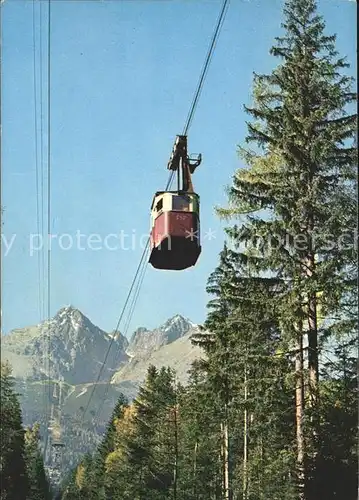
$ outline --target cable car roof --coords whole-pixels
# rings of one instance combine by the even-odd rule
[[[199,196],[197,193],[193,192],[184,191],[180,190],[181,191],[175,190],[171,191],[167,190],[168,191],[165,190],[161,191],[157,191],[154,196],[152,201],[151,208],[152,209],[154,205],[155,199],[160,195],[165,194],[167,193],[181,196],[182,195],[191,196],[191,195],[196,197],[199,198]]]

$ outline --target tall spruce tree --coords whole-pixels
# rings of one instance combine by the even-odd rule
[[[328,353],[331,356],[325,355],[321,367],[322,382],[321,397],[322,404],[321,415],[321,424],[322,428],[321,439],[318,456],[318,468],[320,472],[317,476],[317,489],[324,498],[331,500],[338,498],[345,498],[349,500],[356,500],[358,491],[358,477],[357,473],[358,461],[357,451],[358,433],[357,428],[358,418],[357,356],[353,348],[357,343],[352,341],[345,345],[342,344],[335,349],[335,357]]]
[[[176,476],[175,472],[176,460],[176,443],[175,439],[177,424],[173,416],[173,412],[176,406],[176,390],[174,376],[171,370],[164,367],[159,371],[153,366],[149,366],[145,382],[141,387],[133,404],[134,412],[133,420],[134,424],[133,434],[126,444],[127,463],[135,479],[128,486],[127,494],[143,500],[159,500],[171,498],[176,498]]]
[[[227,500],[231,497],[230,478],[229,422],[230,416],[230,408],[241,380],[242,370],[238,370],[238,361],[235,350],[237,340],[233,334],[233,329],[229,319],[235,307],[236,275],[234,268],[230,260],[226,245],[220,255],[220,261],[219,265],[209,278],[207,290],[213,297],[208,305],[209,311],[202,333],[192,336],[192,343],[203,347],[207,355],[206,362],[202,364],[206,372],[207,379],[218,402],[215,406],[217,410],[216,418],[220,435],[220,446],[219,453],[221,465],[222,489],[223,498]]]
[[[112,498],[123,498],[124,500],[131,498],[131,486],[134,480],[133,471],[129,464],[127,452],[128,452],[128,443],[132,441],[134,434],[134,424],[133,420],[134,412],[134,405],[124,406],[119,416],[114,419],[113,450],[107,456],[105,462],[105,471],[104,484],[107,497]]]
[[[113,487],[114,485],[107,481],[105,477],[106,473],[106,460],[109,455],[114,452],[116,445],[116,426],[118,421],[122,419],[126,408],[128,407],[128,402],[124,395],[121,394],[116,404],[109,421],[106,431],[100,444],[94,455],[92,464],[93,476],[97,486],[98,495],[102,495],[104,497],[111,496],[113,492]]]
[[[330,336],[338,323],[335,318],[339,317],[341,333],[352,334],[355,318],[348,318],[346,307],[355,293],[355,231],[356,223],[355,170],[357,151],[354,141],[357,119],[355,112],[350,113],[350,106],[357,98],[352,89],[352,79],[342,72],[349,65],[335,50],[336,37],[325,35],[325,22],[318,14],[315,0],[286,0],[284,8],[284,35],[278,38],[270,53],[282,61],[270,75],[254,75],[254,105],[245,109],[255,119],[248,124],[247,142],[254,144],[254,148],[240,148],[240,154],[247,166],[236,173],[229,191],[230,207],[219,211],[221,216],[229,218],[242,215],[245,222],[240,226],[236,225],[227,231],[251,270],[259,276],[271,274],[282,281],[287,290],[280,314],[282,333],[296,357],[297,458],[298,488],[300,499],[317,498],[318,472],[317,461],[320,438],[319,352],[323,345],[322,338]],[[326,319],[321,328],[318,319],[318,298],[320,294],[321,313]]]
[[[10,364],[1,362],[1,374],[0,385],[1,395],[0,399],[1,403],[0,408],[0,443],[1,447],[0,460],[0,470],[1,500],[27,500],[29,492],[29,483],[27,475],[25,457],[25,445],[24,436],[25,432],[22,426],[22,420],[20,406],[14,387],[14,381],[11,375],[12,372]]]
[[[179,474],[179,499],[184,500],[205,500],[211,498],[221,498],[223,489],[222,461],[221,452],[222,439],[221,432],[221,416],[220,401],[208,380],[205,367],[201,361],[197,361],[192,365],[188,386],[179,394],[180,420],[180,427],[179,431],[180,439]]]
[[[293,488],[288,476],[290,472],[292,436],[291,420],[293,416],[294,406],[286,381],[290,366],[287,358],[281,355],[282,349],[276,310],[281,299],[281,283],[274,279],[265,279],[248,275],[244,261],[226,247],[221,253],[219,266],[210,277],[207,290],[215,297],[208,303],[210,311],[205,324],[205,333],[194,336],[193,342],[204,346],[208,358],[204,364],[209,384],[219,400],[220,411],[216,414],[221,420],[223,433],[222,442],[223,498],[250,498],[254,495],[263,498],[292,498]]]
[[[78,470],[76,467],[75,469],[71,471],[71,472],[65,480],[62,487],[62,492],[61,497],[60,495],[61,500],[80,500],[81,496],[80,488],[79,487],[76,478],[77,480],[77,474]]]
[[[43,460],[40,451],[40,428],[39,424],[34,424],[33,426],[26,429],[25,436],[25,457],[28,480],[29,480],[29,488],[30,490],[28,500],[50,500],[52,497],[50,486],[46,475]]]

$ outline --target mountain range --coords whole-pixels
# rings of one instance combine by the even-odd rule
[[[180,315],[174,316],[153,330],[141,327],[134,332],[129,340],[119,332],[108,333],[92,323],[84,314],[74,307],[70,305],[59,310],[52,319],[33,326],[12,330],[9,334],[1,336],[1,359],[10,361],[21,403],[24,425],[29,425],[36,421],[40,422],[44,434],[47,422],[45,417],[52,405],[61,412],[62,439],[65,445],[65,459],[66,469],[74,465],[81,454],[94,449],[106,425],[120,393],[124,394],[130,401],[135,397],[139,386],[146,376],[147,368],[151,364],[157,367],[168,366],[175,370],[178,381],[185,384],[188,379],[188,371],[193,361],[203,355],[201,349],[191,345],[190,337],[199,331],[199,326]]]

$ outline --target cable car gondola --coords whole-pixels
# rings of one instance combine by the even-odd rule
[[[201,154],[195,159],[190,159],[187,154],[187,137],[182,135],[177,137],[170,160],[168,164],[168,169],[177,172],[178,187],[176,191],[159,191],[155,193],[151,208],[150,257],[149,261],[154,268],[164,270],[183,270],[195,265],[201,252],[200,238],[199,195],[194,192],[191,177],[195,169],[201,162]]]

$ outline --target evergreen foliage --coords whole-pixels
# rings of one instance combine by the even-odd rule
[[[24,436],[24,430],[22,426],[22,420],[20,407],[18,399],[14,389],[14,382],[11,376],[11,366],[7,363],[1,363],[1,394],[0,417],[1,441],[1,500],[26,500],[28,492],[28,480],[26,472]]]
[[[301,499],[319,498],[324,479],[322,448],[324,436],[321,423],[322,411],[326,412],[319,375],[321,355],[334,341],[339,347],[356,335],[357,316],[353,309],[356,293],[356,175],[357,151],[355,143],[357,115],[349,110],[357,98],[352,89],[352,79],[342,73],[348,65],[335,49],[335,36],[326,36],[324,20],[317,14],[315,0],[287,0],[284,9],[284,35],[278,38],[270,54],[282,60],[270,75],[254,75],[254,105],[245,109],[252,118],[248,125],[247,143],[254,146],[238,149],[246,167],[236,172],[229,190],[229,208],[217,210],[227,220],[242,217],[242,222],[226,229],[234,246],[242,277],[251,276],[251,284],[261,278],[269,291],[274,279],[279,287],[276,301],[277,307],[271,310],[271,301],[265,300],[267,313],[277,325],[282,352],[293,353],[295,362],[292,379],[296,397],[296,413],[297,493]],[[339,487],[330,494],[342,496],[345,490]],[[246,312],[247,320],[255,315],[256,309]],[[344,484],[336,477],[337,485]],[[259,345],[266,345],[263,338]],[[266,409],[262,398],[261,407]]]
[[[1,445],[0,462],[0,470],[1,500],[49,500],[51,496],[50,489],[45,472],[39,446],[39,429],[37,425],[30,429],[25,430],[22,425],[22,419],[19,401],[14,387],[15,383],[11,375],[12,371],[9,362],[1,362],[1,382],[0,387],[1,391],[0,402],[0,441]]]
[[[35,425],[27,429],[25,433],[25,456],[27,475],[29,482],[29,491],[30,489],[28,500],[50,500],[52,497],[44,466],[43,459],[40,452],[40,441],[39,424],[35,424]]]

